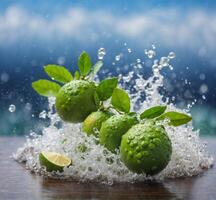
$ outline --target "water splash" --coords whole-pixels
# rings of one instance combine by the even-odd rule
[[[193,176],[202,172],[203,170],[211,167],[213,163],[213,158],[208,154],[207,145],[200,140],[198,131],[193,131],[192,123],[182,126],[173,128],[165,125],[167,133],[171,140],[172,144],[172,153],[171,160],[166,168],[161,172],[153,177],[148,177],[144,174],[137,174],[129,171],[121,161],[119,154],[113,154],[105,149],[104,147],[96,144],[93,136],[88,137],[81,130],[81,124],[72,124],[63,122],[55,112],[54,106],[55,102],[55,98],[49,98],[49,112],[44,114],[50,119],[50,126],[43,129],[43,135],[39,135],[35,133],[31,133],[23,147],[19,148],[13,157],[19,162],[26,162],[26,168],[38,173],[55,178],[70,179],[75,179],[82,182],[87,181],[94,181],[109,184],[113,184],[113,182],[135,182],[155,179],[159,180],[167,178],[175,178],[185,176]],[[170,62],[176,55],[171,51],[169,55],[153,61],[152,69],[153,75],[146,80],[140,72],[135,73],[133,68],[127,75],[118,74],[121,87],[125,88],[130,95],[132,102],[132,110],[140,112],[151,106],[162,104],[167,104],[168,110],[183,111],[176,108],[174,104],[168,104],[169,100],[168,98],[160,94],[159,90],[163,85],[164,76],[160,73],[163,68],[170,67]],[[64,169],[63,173],[48,173],[40,166],[38,156],[41,151],[52,151],[61,153],[70,157],[73,161],[73,165]],[[87,151],[82,153],[76,149],[81,145],[86,145]],[[62,123],[61,129],[55,124]],[[132,86],[131,82],[132,80],[135,84]],[[136,65],[132,64],[134,69]],[[188,108],[192,107],[189,104]],[[150,59],[149,55],[146,56]]]

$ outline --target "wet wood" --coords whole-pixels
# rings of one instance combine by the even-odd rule
[[[11,158],[12,153],[20,146],[23,144],[25,139],[22,137],[0,137],[0,199],[5,200],[10,200],[14,199],[23,200],[33,199],[37,200],[41,199],[46,200],[56,199],[54,200],[79,199],[193,199],[210,200],[216,199],[216,167],[215,167],[196,177],[178,179],[176,180],[167,180],[162,183],[150,183],[128,184],[117,184],[110,186],[92,183],[80,183],[56,180],[45,178],[32,174]],[[208,139],[209,143],[209,148],[212,154],[216,155],[216,138]]]

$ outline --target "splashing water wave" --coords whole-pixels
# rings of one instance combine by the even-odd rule
[[[42,136],[35,133],[31,133],[23,147],[19,148],[13,158],[19,162],[25,162],[26,168],[37,173],[55,178],[70,179],[77,180],[82,182],[89,181],[94,181],[109,184],[116,182],[137,182],[151,179],[162,180],[166,178],[175,178],[185,176],[194,176],[209,168],[213,165],[213,159],[207,150],[207,145],[200,140],[199,135],[199,131],[194,131],[191,123],[178,127],[174,127],[166,126],[166,130],[172,142],[172,153],[171,160],[165,169],[161,172],[153,177],[147,176],[144,174],[137,174],[129,171],[121,160],[119,154],[114,154],[108,151],[102,146],[95,144],[95,138],[92,136],[89,137],[81,131],[81,124],[73,124],[62,122],[54,110],[55,98],[49,98],[49,111],[47,114],[51,121],[49,127],[44,127]],[[174,104],[167,103],[170,101],[159,93],[159,88],[163,86],[163,77],[160,71],[165,67],[169,67],[172,71],[172,66],[168,63],[175,57],[173,51],[171,56],[163,57],[159,60],[155,60],[152,67],[153,75],[146,80],[142,75],[133,71],[129,72],[127,76],[119,75],[119,79],[121,87],[126,88],[132,100],[133,111],[141,112],[145,109],[151,106],[162,104],[167,104],[167,110],[183,111],[177,109]],[[62,173],[55,172],[51,173],[46,172],[44,168],[40,166],[38,157],[41,151],[52,151],[64,154],[70,157],[74,164],[67,169],[66,167]],[[83,144],[87,147],[87,151],[82,153],[76,149]],[[136,84],[132,87],[128,87],[128,83],[133,79]],[[151,57],[156,54],[151,51]],[[61,128],[59,128],[58,124],[61,124]],[[143,102],[143,97],[146,100]]]

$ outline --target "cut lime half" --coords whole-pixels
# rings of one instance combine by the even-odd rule
[[[39,159],[41,166],[47,167],[46,168],[46,170],[50,172],[54,171],[58,171],[62,172],[64,167],[66,167],[72,164],[72,160],[68,157],[64,155],[54,152],[41,152],[39,155]]]

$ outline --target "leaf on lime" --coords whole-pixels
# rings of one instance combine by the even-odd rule
[[[156,119],[159,120],[169,119],[170,123],[169,121],[169,125],[178,126],[185,124],[192,120],[192,117],[188,116],[187,114],[171,111],[163,114],[158,118]]]
[[[44,69],[47,74],[53,79],[62,83],[66,83],[71,81],[72,79],[73,81],[73,77],[72,75],[65,67],[57,65],[51,64],[50,64],[46,66],[45,65]]]
[[[78,60],[78,65],[81,75],[85,76],[89,73],[92,66],[92,63],[90,58],[88,54],[84,51],[85,52],[82,52]]]
[[[130,110],[130,99],[128,94],[123,90],[119,88],[115,88],[113,92],[111,100],[111,105],[112,103],[113,107],[120,111],[122,111],[126,113],[128,113]]]
[[[156,106],[152,107],[146,110],[142,113],[141,112],[140,118],[143,119],[152,119],[158,117],[165,112],[166,108],[166,106]]]
[[[61,86],[54,82],[46,80],[39,80],[32,83],[32,85],[33,89],[39,94],[43,96],[49,97],[54,96],[56,96],[57,95],[59,90],[60,90]]]
[[[117,87],[118,79],[116,77],[107,79],[101,81],[97,88],[97,90],[96,90],[100,100],[103,101],[107,100],[108,99],[112,96],[114,89]]]
[[[80,79],[80,75],[78,71],[75,71],[74,76],[76,80],[79,80]]]

